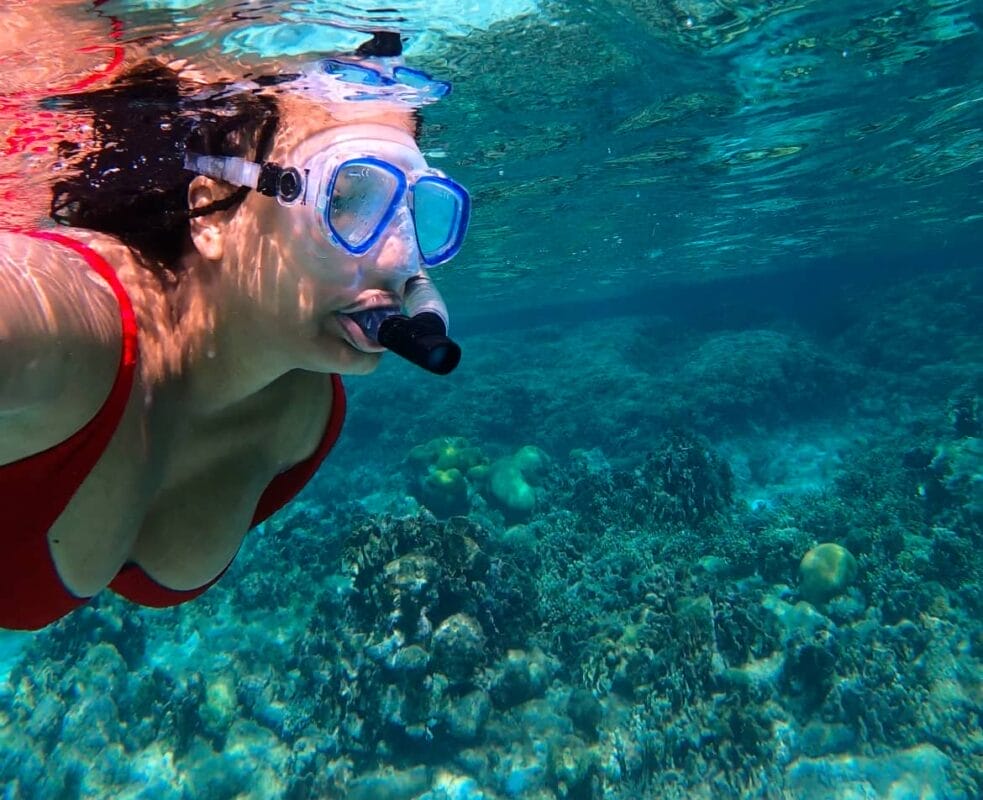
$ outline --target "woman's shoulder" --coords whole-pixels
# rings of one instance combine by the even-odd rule
[[[31,263],[42,262],[76,261],[80,257],[84,259],[84,251],[91,251],[116,269],[133,260],[132,252],[117,238],[111,235],[80,228],[57,227],[51,228],[0,230],[0,251],[7,259],[21,257],[29,259]]]
[[[29,271],[57,272],[65,281],[66,289],[72,286],[75,277],[89,285],[95,282],[105,290],[109,288],[105,273],[112,272],[124,287],[128,295],[140,296],[151,277],[150,272],[142,266],[138,257],[129,246],[113,235],[87,229],[62,226],[28,231],[0,231],[0,261],[5,269],[12,263],[19,264],[22,269]],[[103,277],[103,281],[93,281],[93,272]]]
[[[82,251],[61,241],[37,235],[0,231],[0,409],[3,413],[3,445],[0,462],[37,451],[65,437],[92,416],[104,400],[116,376],[122,345],[119,301],[108,282],[95,276],[85,250],[98,254],[96,258],[109,262],[95,238],[79,237]]]

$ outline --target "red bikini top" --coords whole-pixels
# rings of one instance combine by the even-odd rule
[[[126,409],[135,376],[138,353],[137,325],[132,305],[113,268],[98,253],[82,243],[54,231],[30,232],[31,237],[58,243],[81,255],[89,266],[109,283],[120,306],[122,346],[117,375],[107,398],[92,420],[68,439],[44,451],[0,467],[0,534],[6,542],[6,551],[0,561],[0,628],[40,629],[86,602],[68,592],[57,575],[48,546],[47,533],[104,453]],[[253,525],[260,523],[292,499],[311,479],[340,434],[345,412],[345,395],[339,375],[332,375],[332,407],[325,434],[314,454],[276,477],[262,494],[253,518]],[[125,566],[109,587],[136,603],[158,607],[174,605],[197,597],[215,581],[190,591],[171,590],[158,584],[134,564]]]

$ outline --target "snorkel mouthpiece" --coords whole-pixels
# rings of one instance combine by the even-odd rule
[[[446,335],[447,331],[444,321],[441,316],[432,311],[425,311],[410,317],[400,314],[389,315],[379,324],[377,339],[379,344],[411,362],[435,374],[446,375],[455,369],[461,359],[461,348]]]
[[[455,369],[461,359],[461,347],[447,336],[448,326],[448,314],[446,306],[436,287],[425,272],[407,279],[403,303],[405,314],[400,314],[389,308],[372,309],[351,315],[366,334],[380,345],[420,367],[436,374],[445,375]]]

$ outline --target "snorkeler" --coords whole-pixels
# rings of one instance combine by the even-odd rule
[[[0,526],[6,546],[0,566],[0,627],[37,629],[72,611],[106,587],[140,604],[164,608],[195,598],[222,576],[249,530],[285,504],[309,481],[339,435],[346,407],[340,374],[369,374],[387,348],[436,373],[454,369],[461,351],[447,336],[447,309],[426,271],[453,258],[461,248],[470,213],[468,193],[459,184],[428,165],[415,141],[419,107],[446,94],[450,86],[401,64],[399,36],[378,33],[354,55],[325,59],[294,75],[253,76],[236,83],[188,86],[179,75],[157,63],[138,64],[103,89],[51,99],[50,108],[92,113],[94,146],[68,148],[72,166],[54,186],[51,215],[63,228],[0,232]]]

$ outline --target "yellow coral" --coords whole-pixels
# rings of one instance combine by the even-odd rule
[[[444,517],[467,513],[469,509],[469,478],[474,479],[472,473],[487,463],[487,459],[479,448],[470,445],[467,440],[461,437],[444,436],[435,438],[425,444],[416,446],[408,453],[407,462],[419,471],[415,476],[415,494],[418,500],[439,517]]]
[[[823,543],[807,552],[800,563],[800,595],[806,600],[814,604],[822,603],[842,593],[851,585],[857,574],[858,568],[856,560],[850,552],[840,545],[833,543]]]

